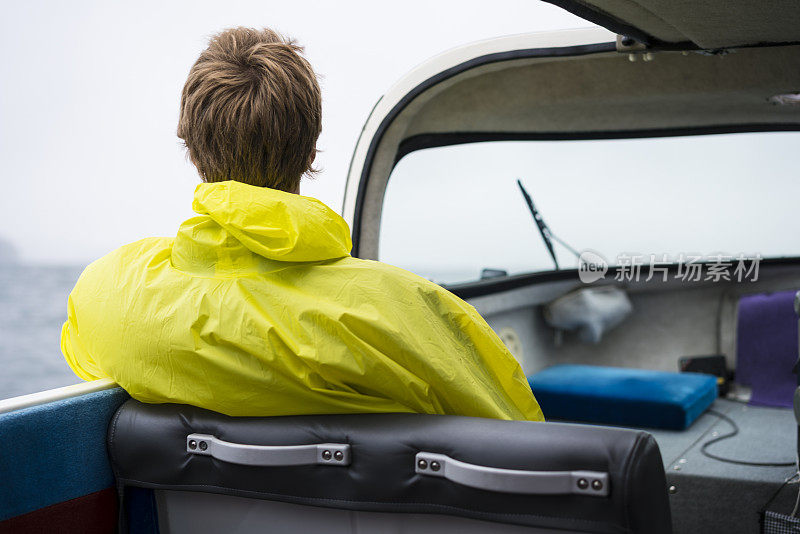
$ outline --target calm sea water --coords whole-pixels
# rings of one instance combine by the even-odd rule
[[[56,266],[0,265],[0,399],[77,383],[81,380],[73,374],[60,352],[60,335],[61,327],[66,318],[67,298],[84,266]]]

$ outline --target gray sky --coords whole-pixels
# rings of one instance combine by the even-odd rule
[[[753,257],[800,256],[800,238],[797,234],[796,207],[800,192],[800,167],[797,163],[800,132],[772,132],[625,140],[500,142],[435,148],[412,153],[400,161],[393,172],[385,196],[380,238],[380,259],[443,283],[476,279],[483,267],[501,268],[511,273],[553,269],[553,265],[515,180],[520,178],[553,232],[579,251],[593,249],[614,265],[619,254],[643,255],[645,264],[653,253],[658,261],[677,261],[682,253],[715,261],[716,255]],[[577,267],[577,259],[559,244],[555,245],[561,267]]]
[[[339,212],[348,164],[361,128],[373,104],[390,85],[417,64],[446,49],[472,41],[509,34],[590,26],[586,22],[550,5],[532,0],[472,1],[446,1],[366,2],[258,1],[14,2],[6,5],[0,23],[0,45],[5,52],[0,82],[0,153],[3,193],[0,197],[0,237],[14,242],[24,261],[51,263],[85,263],[125,243],[150,235],[174,235],[180,222],[191,216],[191,196],[198,179],[175,135],[180,91],[189,69],[211,34],[230,26],[268,26],[294,37],[307,48],[307,56],[322,79],[324,122],[317,165],[324,170],[314,182],[303,182],[301,193],[319,198]]]

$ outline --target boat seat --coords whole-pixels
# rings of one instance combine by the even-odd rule
[[[236,418],[185,405],[152,405],[129,400],[120,407],[109,425],[108,448],[120,495],[153,490],[160,533],[183,532],[305,532],[348,533],[387,532],[528,533],[532,532],[667,533],[672,531],[664,469],[658,447],[651,434],[641,431],[583,425],[495,420],[469,417],[410,414],[370,414]],[[122,506],[121,531],[134,519],[131,506]]]

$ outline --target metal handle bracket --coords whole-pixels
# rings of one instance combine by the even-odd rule
[[[332,465],[346,466],[350,464],[350,444],[325,443],[305,445],[281,446],[268,446],[234,443],[221,440],[212,435],[202,434],[189,434],[186,439],[186,451],[192,454],[212,457],[218,460],[241,465],[260,466]]]
[[[463,462],[442,454],[426,452],[419,452],[415,458],[415,469],[418,474],[443,478],[462,485],[494,492],[540,495],[555,495],[572,494],[604,497],[609,495],[609,478],[607,473],[588,471],[531,471],[495,468]]]

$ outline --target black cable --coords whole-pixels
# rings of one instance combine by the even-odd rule
[[[759,510],[759,514],[762,516],[768,509],[775,499],[787,485],[789,485],[791,480],[797,476],[793,476],[792,478],[786,479],[772,495],[766,503],[766,504],[762,506]]]
[[[800,473],[796,473],[785,480],[777,490],[772,495],[765,505],[759,509],[760,521],[763,525],[764,515],[768,510],[771,505],[784,488],[790,484],[797,484],[798,480],[797,479]],[[796,500],[795,501],[795,505],[790,515],[791,517],[795,517],[800,499],[800,491]]]
[[[796,465],[797,461],[785,462],[753,462],[722,457],[711,453],[706,450],[709,446],[723,440],[731,438],[735,436],[739,433],[739,427],[735,421],[723,413],[712,410],[708,410],[709,413],[729,423],[733,429],[730,433],[722,435],[704,443],[701,448],[701,453],[707,457],[719,461],[739,465],[759,467],[790,467]]]

